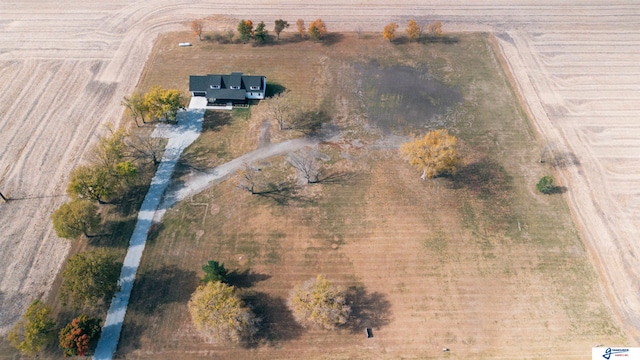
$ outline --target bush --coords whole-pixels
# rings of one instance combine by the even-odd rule
[[[47,345],[54,335],[54,331],[55,323],[52,318],[50,308],[38,300],[34,300],[30,305],[21,319],[9,332],[8,337],[10,344],[23,354],[32,356],[41,351]]]
[[[294,288],[290,295],[288,302],[288,306],[292,310],[294,317],[298,323],[305,327],[309,325],[330,330],[346,323],[351,311],[350,307],[346,303],[346,299],[345,292],[340,288],[334,285],[321,275],[318,275],[317,278],[313,278]]]
[[[258,320],[236,293],[234,287],[220,282],[209,282],[198,287],[192,295],[188,305],[188,309],[195,327],[208,342],[216,344],[224,344],[228,342],[240,343],[252,337],[257,331]]]
[[[72,256],[68,261],[65,269],[62,274],[63,281],[61,287],[59,295],[61,300],[65,305],[70,300],[73,305],[77,307],[84,305],[95,305],[101,300],[106,301],[110,299],[117,289],[117,283],[121,269],[121,263],[118,262],[114,253],[104,249],[100,249],[89,252],[79,253]]]
[[[556,191],[556,186],[554,186],[554,179],[550,176],[546,176],[542,177],[538,183],[537,183],[536,187],[538,191],[544,194],[550,194]]]
[[[65,356],[85,356],[89,349],[93,347],[101,331],[100,325],[101,319],[91,318],[83,314],[73,320],[59,332],[59,345],[64,351]]]

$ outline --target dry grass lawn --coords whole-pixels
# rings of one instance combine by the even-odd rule
[[[534,183],[547,171],[537,161],[540,148],[484,35],[463,35],[440,42],[391,44],[369,35],[363,39],[347,34],[333,36],[329,44],[286,42],[269,46],[195,44],[191,49],[175,48],[176,35],[167,35],[159,41],[141,83],[142,88],[156,83],[186,88],[188,75],[242,70],[246,73],[262,74],[306,100],[305,106],[327,111],[342,130],[342,140],[321,145],[320,150],[332,158],[326,165],[332,180],[308,187],[297,193],[274,196],[255,196],[238,190],[232,180],[220,183],[170,210],[150,239],[133,294],[118,354],[128,358],[220,357],[225,358],[361,358],[440,357],[442,347],[449,347],[451,358],[586,358],[594,343],[621,343],[625,339],[603,299],[595,273],[561,196],[543,196],[535,193]],[[200,267],[213,258],[233,271],[232,280],[264,322],[255,343],[247,347],[204,345],[189,322],[186,303],[202,275]],[[285,307],[289,289],[320,272],[348,289],[355,313],[349,326],[334,333],[300,328]],[[463,140],[465,160],[457,177],[421,182],[419,174],[402,160],[394,146],[399,136],[445,125]],[[210,153],[210,166],[255,148],[262,119],[259,105],[249,113],[234,114],[208,130],[194,147],[200,159]],[[444,107],[420,124],[397,120],[411,117],[415,107],[403,100],[408,94],[388,83],[396,70],[421,69],[427,97],[434,107],[446,100],[437,96],[458,96],[462,102]],[[274,173],[288,171],[284,157],[260,165]],[[384,137],[385,126],[366,119],[389,120],[386,130],[396,135]],[[364,327],[374,328],[373,339],[364,337]],[[384,74],[368,78],[367,67]],[[280,135],[272,126],[272,137]]]

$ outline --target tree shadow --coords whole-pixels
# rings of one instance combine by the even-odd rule
[[[130,217],[126,219],[117,221],[108,221],[103,224],[103,229],[102,233],[91,237],[90,240],[91,245],[97,247],[126,248],[129,246],[129,242],[138,219],[133,217]]]
[[[109,204],[114,206],[113,208],[118,214],[123,215],[128,215],[138,211],[147,193],[149,188],[149,184],[139,184],[135,185],[128,186],[127,192],[123,194],[121,198],[117,199]]]
[[[286,87],[278,83],[267,82],[266,86],[265,95],[266,98],[272,97],[276,95],[284,92],[287,90]]]
[[[293,203],[304,203],[308,205],[316,205],[316,200],[307,196],[300,192],[300,187],[292,185],[281,186],[277,186],[273,184],[269,184],[269,189],[254,193],[262,198],[268,199],[274,202],[278,205],[283,206],[291,205]]]
[[[329,114],[324,111],[306,111],[301,113],[300,113],[294,121],[293,128],[303,133],[308,136],[317,136],[322,134],[323,124],[328,124],[331,120]]]
[[[304,328],[296,322],[291,312],[287,306],[285,299],[271,296],[268,294],[260,292],[255,292],[243,297],[244,301],[251,307],[254,313],[261,321],[258,331],[253,340],[246,344],[247,347],[256,347],[261,344],[265,344],[276,347],[279,343],[292,340],[299,338]]]
[[[509,193],[512,188],[512,178],[501,165],[487,158],[483,158],[478,161],[461,167],[458,171],[456,175],[452,177],[454,189],[465,188],[469,190],[480,198],[486,200]]]
[[[141,338],[147,328],[150,324],[143,324],[128,317],[124,323],[121,332],[120,342],[115,353],[114,358],[118,359],[120,358],[124,358],[125,354],[129,353],[134,350],[140,349],[142,347],[141,342]]]
[[[131,295],[129,310],[149,315],[157,313],[165,305],[173,303],[187,303],[191,295],[198,286],[198,279],[195,272],[186,270],[179,268],[175,265],[169,265],[139,273],[136,279]]]
[[[355,172],[351,171],[334,171],[327,174],[321,174],[321,175],[316,183],[330,184],[349,185],[355,185],[359,180],[359,174]]]
[[[391,320],[391,303],[387,300],[385,295],[378,292],[368,293],[364,287],[360,286],[353,286],[347,289],[346,299],[351,308],[351,314],[346,326],[352,333],[361,333],[367,328],[379,328],[389,324]]]
[[[555,153],[552,162],[552,166],[563,169],[573,166],[581,166],[581,162],[574,153],[568,152],[562,152],[558,153]]]
[[[230,124],[233,118],[229,112],[206,110],[203,120],[202,127],[202,132],[213,131],[220,131],[223,126]]]
[[[252,272],[252,269],[246,269],[241,271],[235,270],[227,274],[227,280],[228,284],[233,286],[237,288],[248,288],[254,286],[256,283],[267,280],[272,277],[271,275]]]
[[[397,45],[402,45],[411,42],[411,39],[407,37],[403,36],[398,36],[392,41],[391,42],[392,44]]]
[[[553,186],[546,194],[550,195],[555,194],[562,194],[568,191],[568,188],[564,186]]]
[[[344,39],[344,35],[341,33],[333,32],[325,34],[320,41],[324,46],[331,46],[340,42]]]
[[[447,36],[449,35],[441,36],[431,36],[427,35],[429,36],[424,36],[417,40],[419,42],[424,44],[431,43],[432,43],[455,44],[459,42],[459,38],[455,36]]]
[[[192,170],[199,171],[205,171],[211,167],[209,163],[212,153],[211,149],[204,145],[196,144],[191,146],[185,151],[181,155],[176,165],[174,172],[174,179],[188,173]],[[213,152],[215,155],[215,150]]]

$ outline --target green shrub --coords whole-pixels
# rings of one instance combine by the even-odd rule
[[[556,186],[554,186],[554,180],[551,176],[547,175],[547,176],[542,177],[538,183],[537,183],[536,187],[538,191],[544,194],[549,194],[553,193],[556,189]]]

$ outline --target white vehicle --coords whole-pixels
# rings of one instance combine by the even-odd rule
[[[185,47],[192,46],[192,44],[188,42],[180,42],[179,45],[181,47]]]

